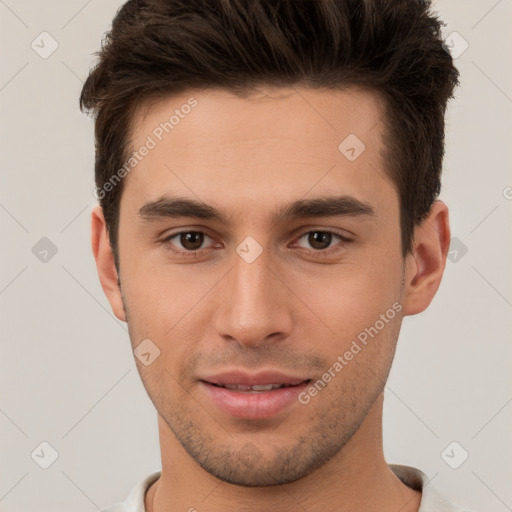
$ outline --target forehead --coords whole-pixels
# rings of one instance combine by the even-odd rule
[[[188,196],[213,204],[222,199],[224,206],[264,208],[289,199],[299,199],[308,194],[325,195],[331,193],[349,195],[368,203],[368,196],[381,195],[380,201],[396,200],[393,185],[385,174],[382,156],[383,102],[376,93],[352,88],[337,90],[298,88],[261,89],[246,97],[240,97],[221,89],[192,91],[142,105],[133,120],[130,150],[145,154],[135,164],[127,176],[122,201],[138,209],[143,202],[155,201],[165,194]],[[147,151],[140,151],[144,146],[152,148]]]

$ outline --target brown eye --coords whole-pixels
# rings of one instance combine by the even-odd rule
[[[303,239],[306,244],[306,246],[299,244],[299,246],[311,249],[311,248],[317,251],[324,250],[328,249],[333,241],[333,239],[343,239],[340,235],[327,231],[322,231],[319,230],[315,231],[310,231],[303,234],[299,239],[299,243]]]
[[[186,256],[193,256],[202,251],[213,247],[215,241],[205,233],[201,231],[194,231],[183,231],[167,236],[162,242],[172,250],[176,254]],[[204,244],[208,243],[209,239],[209,246]]]
[[[204,233],[198,232],[185,232],[180,234],[180,242],[183,248],[191,251],[198,250],[204,242]]]
[[[305,233],[297,239],[296,245],[302,249],[306,249],[310,254],[317,256],[327,255],[338,249],[342,250],[346,244],[350,242],[350,239],[338,233],[325,230],[312,230]]]
[[[311,247],[315,249],[320,250],[326,249],[329,247],[333,237],[332,233],[328,232],[317,231],[313,231],[308,234],[308,241]]]

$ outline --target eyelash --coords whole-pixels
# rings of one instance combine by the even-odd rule
[[[331,235],[336,238],[341,242],[350,243],[352,240],[334,231],[315,229],[303,233],[296,239],[298,240],[311,233],[326,233]],[[171,234],[162,240],[162,243],[167,243],[171,246],[170,241],[178,236],[188,233],[192,233],[201,234],[212,239],[205,231],[199,230],[186,230]],[[336,247],[337,243],[335,246],[320,250],[310,249],[312,250],[304,249],[315,257],[320,257],[331,253]],[[191,257],[197,256],[203,249],[192,251],[182,251],[171,248],[173,253],[180,256]],[[305,248],[299,247],[300,250]]]

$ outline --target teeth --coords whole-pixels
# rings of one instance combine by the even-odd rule
[[[275,385],[269,384],[271,385],[256,385],[252,386],[252,389],[258,391],[264,391],[269,390],[276,389],[281,387],[281,385]]]
[[[245,385],[235,385],[228,384],[220,386],[231,390],[244,391],[269,391],[274,389],[278,389],[283,387],[287,387],[287,385],[272,384],[264,385],[255,385],[251,386]]]

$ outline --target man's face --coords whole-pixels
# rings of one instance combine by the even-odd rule
[[[292,481],[309,474],[339,452],[355,432],[382,391],[389,371],[400,327],[404,261],[402,257],[398,194],[384,171],[382,105],[374,94],[353,90],[280,89],[243,99],[219,90],[182,95],[154,104],[145,116],[136,117],[131,148],[138,149],[151,137],[157,144],[126,177],[120,207],[119,244],[121,289],[133,349],[148,338],[161,353],[150,365],[138,364],[142,381],[158,412],[195,462],[220,479],[245,486],[272,485]],[[266,371],[282,372],[288,380],[309,381],[290,391],[227,391],[211,383],[228,371],[240,371],[250,377]],[[219,212],[221,218],[202,216],[176,216],[174,207],[162,203],[177,198],[204,203]],[[155,129],[192,97],[198,102],[159,142]],[[298,208],[278,217],[290,204],[330,198],[337,200],[327,216],[324,207],[298,215]]]

